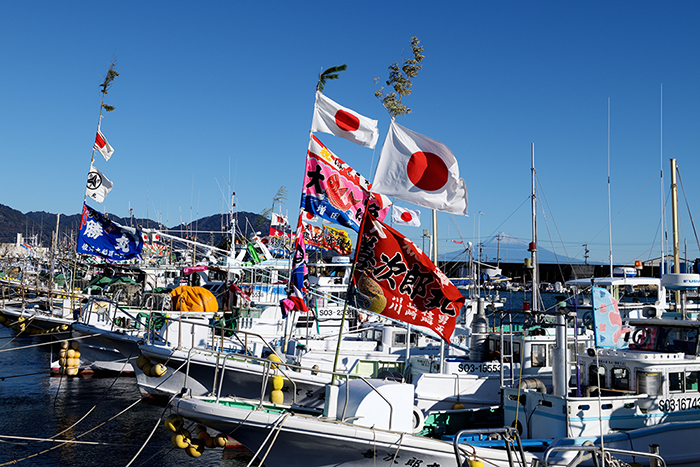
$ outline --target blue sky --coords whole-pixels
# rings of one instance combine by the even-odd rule
[[[294,220],[297,214],[317,76],[322,69],[345,63],[348,67],[339,80],[327,83],[325,93],[333,100],[379,122],[380,139],[374,151],[326,134],[317,135],[328,147],[370,180],[391,119],[374,95],[376,76],[383,85],[391,63],[409,57],[411,35],[419,37],[426,59],[405,102],[414,112],[396,119],[401,125],[445,143],[456,155],[469,192],[469,217],[439,214],[439,250],[454,250],[453,240],[476,241],[502,232],[530,241],[530,147],[534,143],[540,205],[538,216],[539,246],[573,257],[583,258],[583,243],[588,245],[591,260],[607,262],[610,249],[608,223],[608,100],[610,104],[610,156],[613,257],[617,265],[660,256],[661,165],[665,172],[664,197],[669,195],[669,157],[677,158],[691,214],[697,214],[700,132],[700,4],[696,2],[599,1],[401,2],[38,2],[0,2],[1,63],[0,84],[0,149],[5,175],[0,183],[0,202],[22,211],[79,213],[99,111],[99,86],[113,56],[119,73],[106,100],[117,109],[104,117],[101,129],[116,152],[109,162],[97,158],[96,165],[115,185],[100,209],[126,217],[130,205],[136,216],[153,218],[169,225],[227,211],[228,193],[235,189],[238,209],[257,213],[266,208],[281,185],[289,192],[284,208]],[[681,190],[681,248],[687,240],[688,258],[700,255]],[[423,227],[400,229],[421,246],[423,228],[429,228],[429,211],[423,210]],[[663,86],[663,149],[661,143],[661,91]]]

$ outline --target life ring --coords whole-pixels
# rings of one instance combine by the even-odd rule
[[[648,344],[651,340],[651,330],[645,327],[641,327],[634,330],[632,337],[632,341],[636,344],[642,346]]]
[[[413,406],[413,425],[412,432],[415,434],[420,432],[424,428],[425,418],[423,412],[417,406]]]

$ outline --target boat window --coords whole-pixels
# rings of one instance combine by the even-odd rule
[[[419,337],[418,333],[411,333],[410,336],[410,340],[411,346],[417,346],[419,341]]]
[[[629,369],[622,367],[617,367],[612,369],[612,389],[623,390],[629,390],[630,386],[629,373]]]
[[[685,372],[685,388],[686,392],[698,392],[699,388],[698,387],[698,383],[700,372],[698,371]]]
[[[546,366],[546,344],[531,344],[531,367],[542,367]]]
[[[590,365],[588,373],[588,385],[591,386],[607,387],[605,377],[605,367],[603,366],[599,367],[595,365]]]
[[[513,359],[515,363],[519,363],[522,362],[521,355],[521,344],[519,343],[514,343],[513,346],[514,346]]]
[[[405,346],[406,344],[406,333],[404,332],[395,332],[393,336],[393,345],[396,346],[400,346],[398,345]]]
[[[646,394],[650,396],[657,396],[661,391],[661,373],[655,372],[637,371],[637,394]]]
[[[684,380],[682,371],[675,373],[669,373],[669,392],[683,392],[683,386]]]

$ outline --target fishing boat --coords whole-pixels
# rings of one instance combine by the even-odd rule
[[[700,462],[700,455],[690,439],[697,434],[697,422],[700,418],[700,387],[698,381],[700,373],[699,340],[700,323],[696,321],[646,318],[619,323],[623,328],[629,326],[628,340],[618,347],[595,347],[580,355],[581,381],[579,386],[560,388],[551,394],[537,389],[504,388],[504,415],[505,423],[518,429],[523,438],[548,440],[557,444],[565,443],[574,444],[589,440],[605,441],[614,440],[654,439],[668,464],[692,462]],[[678,437],[678,425],[689,429],[683,443]],[[576,441],[554,441],[563,438],[572,438]]]
[[[529,466],[536,456],[522,451],[514,438],[507,436],[503,443],[508,449],[488,448],[450,442],[416,434],[421,430],[414,425],[413,386],[393,381],[361,378],[347,381],[339,386],[327,386],[326,402],[323,411],[310,411],[291,406],[234,398],[216,398],[176,397],[172,404],[173,410],[182,417],[232,436],[268,465],[280,465],[312,467],[338,466],[417,465],[435,466],[462,465],[476,461],[495,466]]]

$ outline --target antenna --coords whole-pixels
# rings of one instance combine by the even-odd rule
[[[611,187],[610,164],[610,98],[608,98],[608,141],[607,145],[608,161],[608,215],[609,237],[609,245],[610,277],[613,277],[613,264],[612,241],[611,204]]]

